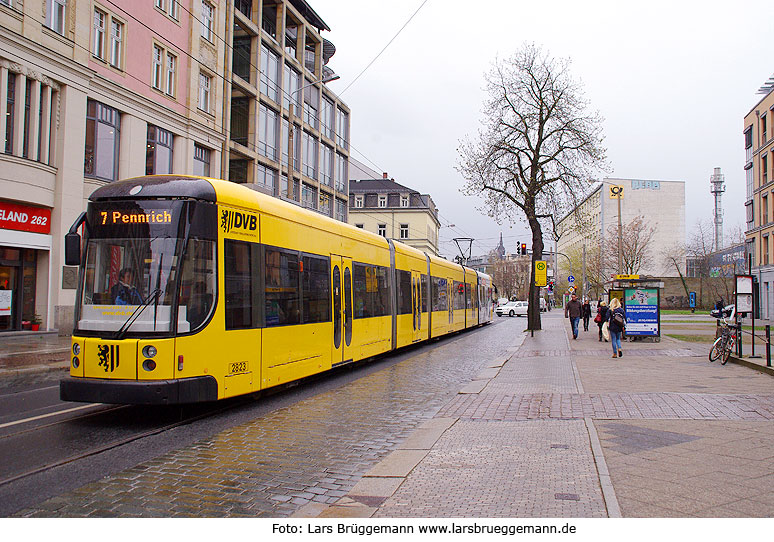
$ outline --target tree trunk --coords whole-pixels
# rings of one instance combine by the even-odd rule
[[[527,330],[541,330],[540,295],[540,287],[535,286],[535,262],[541,260],[544,247],[542,237],[542,230],[538,218],[530,217],[529,222],[532,233],[532,253],[529,290],[528,321]]]

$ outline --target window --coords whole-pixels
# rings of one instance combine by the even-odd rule
[[[331,320],[331,303],[330,262],[329,258],[304,254],[302,260],[302,271],[301,275],[303,307],[302,315],[302,324],[327,322]]]
[[[293,127],[293,139],[292,143],[293,149],[293,168],[296,172],[300,170],[301,142],[300,130],[299,126],[294,124]],[[289,124],[287,120],[283,119],[282,122],[282,165],[288,165],[288,159],[289,145],[290,145],[288,128]]]
[[[265,252],[265,323],[266,327],[297,324],[301,322],[301,313],[299,275],[299,259],[298,254],[289,251],[266,247]]]
[[[264,44],[261,45],[261,69],[260,92],[272,99],[275,103],[279,103],[279,91],[280,63],[278,55],[272,50]]]
[[[303,132],[303,153],[302,170],[304,174],[310,178],[317,179],[318,140],[313,136],[306,132]]]
[[[276,181],[277,172],[273,169],[259,163],[256,167],[257,177],[256,182],[260,185],[265,187],[273,194]]]
[[[385,237],[387,236],[386,231],[386,224],[379,224],[378,227],[378,235]]]
[[[355,228],[356,227],[360,229],[363,229],[364,228],[364,224],[355,224]]]
[[[761,145],[765,144],[768,138],[767,137],[767,119],[765,115],[765,114],[760,118],[761,124],[761,128],[762,138]]]
[[[321,128],[323,135],[332,140],[334,140],[335,134],[335,107],[332,101],[327,98],[324,95],[322,101],[321,122]]]
[[[257,244],[226,239],[224,243],[225,253],[225,322],[227,330],[256,328],[260,326],[260,320],[259,316],[260,305],[254,297],[259,291],[258,282],[259,277],[258,273],[260,252]]]
[[[389,269],[385,267],[354,262],[353,266],[354,302],[354,318],[364,318],[382,316],[389,314],[390,306],[390,292],[388,278]]]
[[[388,200],[387,195],[379,195],[378,198],[378,207],[381,208],[386,208]]]
[[[330,217],[332,208],[331,207],[331,200],[330,195],[320,191],[319,202],[319,212],[324,215]]]
[[[5,134],[6,138],[4,146],[4,152],[10,154],[13,152],[13,142],[15,118],[15,98],[16,74],[9,71],[8,74],[7,85],[6,114],[6,130]]]
[[[205,112],[210,113],[210,99],[211,93],[212,77],[200,71],[199,79],[198,108]]]
[[[283,82],[284,80],[283,107],[289,110],[290,102],[292,96],[295,111],[294,115],[298,115],[301,108],[301,102],[300,104],[301,94],[299,91],[301,87],[301,76],[299,72],[286,64],[284,67]]]
[[[118,157],[119,151],[120,116],[118,111],[101,103],[88,99],[87,108],[84,174],[89,177],[105,180],[115,180],[117,176]]]
[[[167,95],[174,97],[176,93],[176,75],[177,57],[171,53],[167,52],[166,57],[166,86],[165,91]]]
[[[400,207],[405,208],[409,207],[409,196],[407,195],[401,195],[400,198]]]
[[[319,96],[319,89],[313,85],[311,81],[305,79],[305,85],[307,85],[303,92],[304,96],[303,113],[303,121],[316,129],[319,127],[318,120]]]
[[[299,181],[295,178],[291,187],[291,191],[292,192],[288,193],[288,179],[287,175],[282,174],[280,180],[281,184],[280,189],[280,195],[281,197],[295,201],[298,201],[299,197]]]
[[[345,156],[337,153],[336,158],[336,190],[345,193],[347,192],[348,173],[348,162]]]
[[[245,81],[250,82],[251,54],[252,36],[235,36],[233,40],[233,64],[232,68],[234,73]]]
[[[153,48],[152,65],[152,79],[151,83],[154,88],[171,96],[175,95],[175,75],[177,60],[177,56],[166,50],[164,47],[154,44]]]
[[[248,146],[248,139],[250,103],[250,99],[245,97],[232,98],[231,105],[231,131],[230,136],[231,140],[244,146]]]
[[[762,212],[761,225],[766,225],[769,221],[769,215],[768,210],[769,206],[768,203],[768,199],[767,195],[762,197],[761,212]]]
[[[337,107],[336,134],[337,144],[344,149],[348,148],[348,129],[349,131],[348,113]]]
[[[363,208],[364,198],[365,197],[361,195],[357,195],[354,200],[355,204],[355,208]]]
[[[286,20],[285,35],[285,50],[287,54],[291,57],[296,58],[297,41],[298,31],[298,27],[293,25],[294,23],[288,19]]]
[[[301,200],[302,206],[309,209],[316,210],[317,208],[317,189],[313,187],[304,184],[302,185]]]
[[[123,23],[111,17],[110,48],[110,57],[109,62],[111,66],[118,69],[122,69],[122,56],[123,50],[122,46],[123,30]]]
[[[413,314],[411,271],[396,270],[396,279],[398,299],[397,302],[397,314]]]
[[[750,127],[744,132],[745,142],[745,147],[746,149],[751,148],[753,144],[752,127]]]
[[[46,0],[46,15],[45,24],[47,27],[61,35],[65,35],[66,0]]]
[[[193,174],[201,176],[210,177],[211,150],[194,143],[194,155]]]
[[[214,7],[208,1],[203,1],[202,4],[201,33],[201,37],[213,43],[214,23]]]
[[[94,19],[93,23],[94,31],[93,55],[97,58],[104,60],[106,59],[105,41],[106,37],[106,23],[107,15],[98,9],[94,9]]]
[[[279,118],[277,113],[263,104],[259,106],[259,116],[258,153],[271,159],[277,160],[278,128],[278,124]]]
[[[335,197],[335,218],[340,221],[345,222],[347,221],[346,214],[346,210],[347,206],[345,201]]]
[[[322,152],[320,168],[321,178],[321,182],[329,187],[333,187],[333,168],[334,152],[332,148],[325,144],[322,144]]]
[[[277,8],[267,3],[263,3],[262,22],[261,26],[265,33],[269,35],[276,40],[277,12]]]
[[[431,277],[431,301],[432,311],[444,311],[448,310],[447,295],[447,280],[442,278],[435,277]]]
[[[249,166],[247,160],[242,158],[231,158],[229,161],[229,180],[236,183],[246,183],[247,179]]]
[[[179,9],[178,0],[169,0],[169,13],[170,17],[176,20],[178,20],[178,15]]]
[[[146,164],[146,175],[161,174],[167,174],[172,172],[173,144],[173,137],[172,133],[168,131],[149,124],[147,131]]]
[[[762,265],[769,265],[769,237],[770,236],[766,235],[762,237],[762,241],[761,245],[763,254],[762,255]]]
[[[762,185],[765,185],[767,182],[768,167],[767,155],[763,155],[761,158],[762,178]]]
[[[400,224],[400,239],[408,239],[409,237],[409,225],[407,224]]]

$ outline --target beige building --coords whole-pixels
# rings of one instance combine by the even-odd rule
[[[753,274],[758,278],[760,317],[765,318],[774,318],[774,247],[774,214],[772,210],[774,201],[774,81],[770,80],[758,91],[765,96],[744,116],[744,140],[746,152],[745,166],[746,188],[746,254],[751,257]]]
[[[619,187],[623,187],[623,197],[620,201],[620,214],[623,226],[640,216],[644,217],[645,224],[655,230],[646,255],[640,267],[640,274],[665,277],[678,275],[674,266],[664,261],[663,255],[666,249],[683,246],[685,242],[685,181],[642,180],[634,179],[604,178],[574,210],[560,220],[557,227],[559,234],[558,253],[575,255],[581,254],[584,246],[590,259],[592,250],[598,250],[600,240],[607,235],[611,226],[617,229],[619,214],[618,200],[615,196]],[[607,277],[617,272],[614,268],[604,269],[602,274]],[[680,265],[681,269],[685,267],[683,256]],[[617,238],[605,242],[617,242]]]
[[[349,180],[349,218],[348,223],[389,238],[395,239],[424,252],[438,256],[438,239],[440,224],[436,207],[430,196],[398,184],[385,173],[381,179]]]

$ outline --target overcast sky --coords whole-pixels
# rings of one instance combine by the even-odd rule
[[[574,1],[532,2],[512,0],[429,0],[371,67],[355,80],[424,2],[421,0],[308,0],[332,31],[323,33],[338,49],[328,65],[342,78],[328,85],[351,109],[351,155],[377,171],[387,172],[396,182],[431,195],[440,211],[442,255],[453,256],[458,253],[452,237],[474,237],[473,255],[484,254],[497,245],[502,230],[507,251],[514,253],[516,242],[530,242],[527,223],[497,223],[477,209],[482,203],[459,192],[464,180],[455,169],[458,143],[467,135],[474,136],[478,131],[483,100],[483,77],[496,57],[508,58],[525,40],[543,46],[552,56],[571,58],[571,75],[580,80],[593,109],[601,112],[611,177],[686,181],[686,231],[689,236],[697,220],[712,220],[713,201],[709,180],[715,167],[722,167],[727,189],[723,197],[725,236],[736,226],[744,227],[744,171],[743,118],[762,97],[755,92],[774,72],[771,43],[774,16],[769,3],[761,1],[665,1],[637,2]]]

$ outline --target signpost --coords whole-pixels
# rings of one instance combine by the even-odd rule
[[[689,292],[689,306],[692,310],[693,313],[696,307],[696,292]]]
[[[545,287],[547,284],[547,265],[545,261],[535,261],[535,286],[541,287]]]

